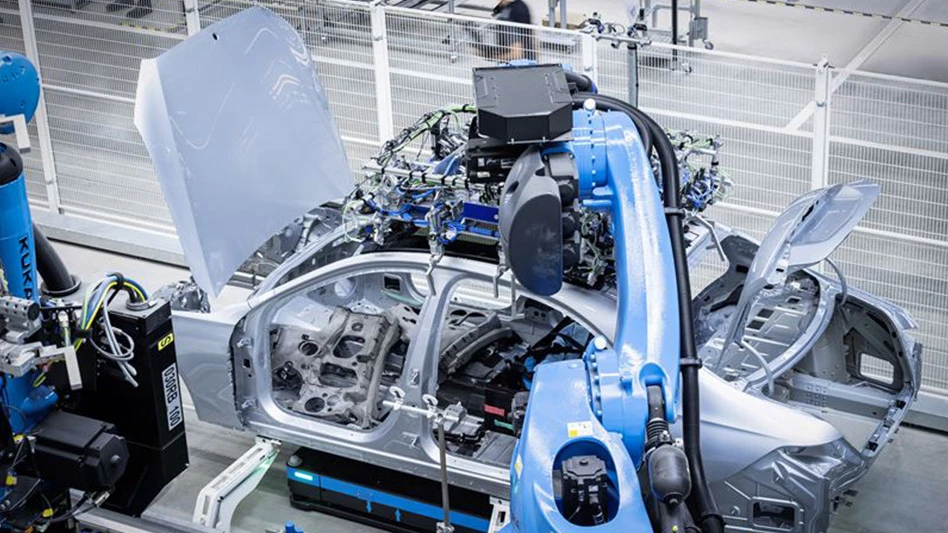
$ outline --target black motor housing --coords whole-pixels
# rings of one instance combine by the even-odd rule
[[[610,502],[608,468],[604,460],[593,455],[571,457],[561,464],[559,483],[554,486],[554,491],[561,500],[561,512],[571,523],[581,526],[589,526],[600,525],[608,521],[612,513],[608,506]]]
[[[99,491],[112,488],[125,472],[129,459],[129,448],[124,438],[116,434],[115,425],[64,411],[53,411],[35,429],[35,461],[42,479],[61,487],[67,487],[85,491]]]

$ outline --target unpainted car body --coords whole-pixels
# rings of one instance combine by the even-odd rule
[[[469,327],[470,336],[483,338],[503,327],[522,330],[527,322],[542,337],[568,316],[583,334],[612,336],[615,325],[615,295],[569,285],[551,298],[511,291],[509,274],[495,280],[496,265],[484,260],[446,256],[434,271],[430,288],[423,276],[429,261],[427,252],[359,252],[336,228],[326,227],[326,233],[287,260],[263,281],[249,301],[211,313],[176,312],[175,325],[182,373],[200,419],[435,479],[438,474],[438,448],[429,419],[406,411],[388,411],[383,404],[392,386],[405,390],[405,403],[421,406],[425,393],[452,401],[443,394],[445,343],[459,308],[498,321],[487,328]],[[751,309],[750,334],[743,337],[757,355],[737,354],[738,363],[721,364],[721,346],[737,304],[734,294],[743,284],[758,245],[717,224],[716,231],[728,260],[727,271],[694,298],[699,345],[706,365],[701,371],[703,448],[711,487],[732,531],[822,532],[845,493],[866,471],[900,425],[918,389],[920,348],[908,333],[916,326],[903,310],[856,289],[843,287],[837,280],[808,269],[793,273],[784,285],[761,296]],[[369,378],[369,394],[342,395],[348,404],[362,402],[361,416],[351,420],[317,415],[284,400],[275,377],[285,363],[287,345],[303,354],[314,350],[302,342],[319,339],[318,332],[340,321],[339,308],[354,316],[388,316],[388,323],[412,324],[397,335],[407,341],[388,375],[363,371],[366,364],[382,370],[392,351],[368,356],[357,345],[359,379]],[[513,437],[486,430],[474,451],[456,444],[448,458],[451,483],[507,498]],[[711,232],[699,225],[691,225],[689,255],[694,269],[715,258]],[[475,435],[488,417],[474,405],[461,405],[448,430],[459,435]],[[325,395],[339,393],[337,374],[304,369],[305,379]],[[274,326],[313,329],[312,338],[290,342],[273,340]],[[338,342],[312,356],[325,364],[345,360],[322,355]],[[496,280],[498,297],[491,293]]]

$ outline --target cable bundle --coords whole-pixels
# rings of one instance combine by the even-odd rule
[[[140,284],[117,273],[113,272],[100,279],[87,290],[80,315],[79,327],[84,336],[76,341],[75,346],[77,351],[87,339],[99,355],[116,363],[129,383],[137,387],[137,381],[133,378],[137,373],[130,362],[134,355],[135,344],[131,336],[111,324],[108,312],[103,310],[111,300],[123,290],[127,292],[132,302],[146,302],[148,298],[146,292]],[[92,333],[92,327],[97,324],[101,333],[101,341]]]

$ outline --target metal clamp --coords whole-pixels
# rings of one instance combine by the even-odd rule
[[[438,401],[436,397],[425,393],[421,398],[425,407],[411,405],[405,402],[406,393],[402,388],[395,386],[389,387],[389,392],[394,400],[383,400],[383,404],[395,411],[404,411],[431,419],[438,419],[443,418],[443,414],[438,408]]]
[[[508,269],[508,266],[506,261],[506,257],[501,246],[498,246],[498,253],[499,259],[496,271],[492,279],[493,298],[499,299],[499,282],[501,278]]]
[[[491,518],[488,529],[488,533],[497,533],[510,522],[510,506],[509,501],[494,497],[490,497],[490,501],[492,508]]]

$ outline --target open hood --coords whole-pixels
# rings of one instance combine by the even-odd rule
[[[879,194],[879,186],[867,181],[858,181],[848,184],[840,184],[812,191],[796,199],[776,218],[770,230],[761,243],[747,274],[732,323],[722,349],[727,350],[733,342],[741,338],[747,320],[747,316],[758,293],[767,286],[781,286],[792,273],[816,264],[828,258],[841,244],[867,213]]]
[[[745,287],[763,281],[767,284],[780,285],[792,273],[816,264],[828,258],[865,216],[879,194],[879,186],[867,181],[858,181],[850,184],[839,184],[807,193],[790,204],[775,220],[770,230],[763,240],[748,272]]]
[[[238,268],[267,239],[312,208],[350,193],[353,183],[343,147],[310,54],[297,32],[279,16],[264,8],[254,7],[214,24],[156,58],[142,61],[136,98],[135,123],[150,154],[192,275],[201,287],[216,296]]]

